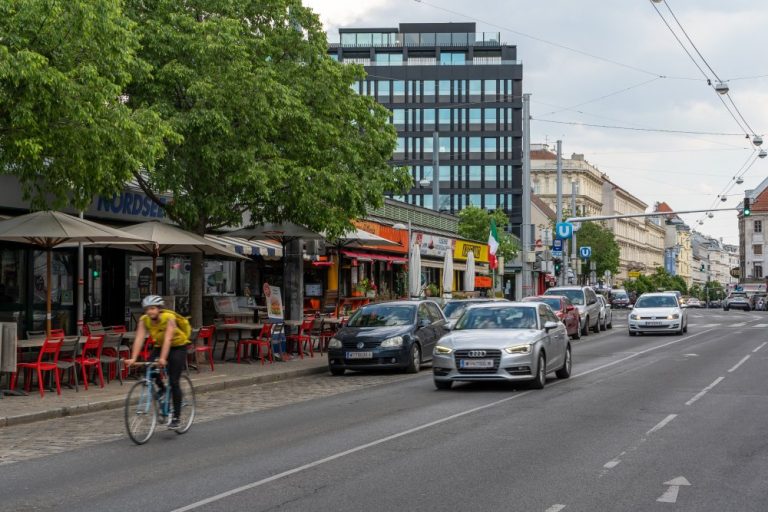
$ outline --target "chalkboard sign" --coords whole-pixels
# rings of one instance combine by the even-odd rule
[[[305,286],[305,296],[310,297],[321,297],[323,293],[322,284],[318,283],[306,283]]]

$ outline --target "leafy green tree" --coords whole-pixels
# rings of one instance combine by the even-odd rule
[[[496,221],[497,229],[500,240],[497,255],[503,257],[507,260],[513,259],[517,254],[519,250],[519,244],[517,238],[504,230],[509,225],[509,219],[506,213],[502,210],[489,211],[476,206],[471,205],[463,209],[459,213],[459,217],[458,232],[459,236],[472,240],[484,242],[488,240],[490,229],[492,219]]]
[[[318,17],[298,0],[157,0],[125,0],[128,15],[137,23],[142,47],[139,55],[152,66],[152,74],[129,87],[130,105],[155,107],[181,138],[169,146],[167,155],[145,173],[136,176],[140,186],[158,203],[158,192],[171,192],[175,200],[165,208],[167,215],[185,228],[201,234],[215,228],[239,225],[247,211],[252,223],[291,221],[335,237],[350,227],[350,219],[364,216],[368,208],[382,205],[384,191],[399,192],[411,186],[408,171],[388,165],[396,143],[396,132],[388,120],[391,113],[371,98],[355,94],[350,86],[365,77],[363,67],[338,64],[327,55],[327,40]],[[199,321],[202,309],[202,257],[193,258],[191,280],[193,321]]]
[[[6,0],[0,3],[0,169],[18,177],[25,195],[36,208],[61,207],[68,203],[82,210],[99,194],[109,194],[121,189],[138,168],[151,165],[164,150],[163,137],[170,134],[167,126],[151,108],[126,105],[124,93],[130,81],[147,75],[148,67],[137,55],[139,43],[134,24],[124,14],[119,0],[70,0],[64,1]]]
[[[599,224],[594,222],[583,222],[577,233],[577,242],[580,247],[587,246],[591,247],[592,251],[591,262],[595,263],[597,276],[601,276],[607,271],[617,273],[619,269],[620,259],[620,250],[613,233],[610,230]],[[583,265],[583,274],[589,274],[589,266]]]

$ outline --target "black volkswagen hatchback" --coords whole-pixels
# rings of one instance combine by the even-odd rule
[[[434,348],[437,342],[447,331],[445,317],[436,303],[429,301],[398,301],[366,305],[354,313],[347,324],[330,340],[328,348],[329,368],[332,375],[343,375],[346,370],[369,370],[389,368],[402,369],[411,373],[417,373],[422,363],[431,360]]]

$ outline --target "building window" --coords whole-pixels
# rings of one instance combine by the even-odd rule
[[[497,137],[483,137],[483,144],[484,150],[486,154],[491,153],[496,153],[497,149]]]
[[[497,81],[495,80],[484,80],[485,92],[486,95],[495,95],[497,92]]]
[[[480,125],[481,123],[481,109],[477,108],[470,108],[469,111],[469,123],[472,125]]]
[[[450,98],[450,80],[440,80],[439,83],[439,96],[442,98]]]
[[[388,99],[391,93],[391,83],[386,80],[379,80],[378,83],[378,94],[379,98],[383,100]]]
[[[393,82],[393,95],[396,96],[404,96],[405,94],[405,82],[401,80],[397,80]]]
[[[460,95],[464,96],[467,92],[466,87],[466,81],[464,80],[454,80],[453,82],[454,92],[456,95]]]
[[[756,220],[754,221],[753,222],[753,229],[754,233],[762,233],[762,221],[760,220]]]
[[[393,124],[396,126],[403,126],[406,122],[406,111],[403,109],[393,109]]]
[[[481,151],[481,138],[479,137],[469,137],[469,152],[472,153],[480,153]]]
[[[433,170],[432,166],[423,166],[421,167],[422,171],[422,178],[420,179],[424,180],[431,181],[433,176]]]
[[[498,208],[497,195],[495,194],[486,194],[485,197],[485,209],[490,210],[494,210]]]
[[[468,195],[468,205],[476,206],[477,207],[481,207],[481,195],[479,194],[472,194]]]
[[[495,129],[497,121],[497,110],[494,108],[484,108],[485,124],[486,129]]]
[[[753,254],[756,255],[762,255],[763,253],[763,248],[762,244],[754,244],[752,250],[753,248]]]
[[[451,109],[445,108],[438,109],[439,115],[439,123],[441,128],[449,129],[451,121]]]
[[[344,46],[352,46],[356,45],[356,34],[354,33],[342,33],[341,36],[341,44]]]
[[[449,195],[440,195],[439,198],[439,208],[441,211],[444,210],[451,211],[452,209],[451,200],[451,196]]]
[[[439,46],[450,46],[451,44],[451,34],[449,33],[437,33],[436,36],[436,45]]]
[[[435,109],[424,109],[423,111],[423,115],[424,125],[427,126],[427,125],[434,126],[435,122]]]
[[[402,53],[376,53],[375,58],[375,65],[395,65],[402,64],[403,60],[403,56]]]
[[[2,265],[2,272],[0,275],[0,303],[7,304],[13,303],[20,304],[25,301],[24,286],[24,267],[23,262],[24,254],[23,250],[7,249],[3,249],[0,253],[0,265]]]
[[[440,52],[440,65],[463,65],[466,61],[466,57],[465,53],[461,52]]]
[[[490,166],[485,166],[483,171],[485,178],[486,184],[490,183],[495,185],[499,179],[499,167],[494,165]]]
[[[469,182],[480,182],[482,179],[482,166],[472,165],[474,166],[469,166]]]
[[[436,82],[433,80],[425,80],[423,83],[423,94],[426,96],[434,96],[435,94],[436,86]]]
[[[442,153],[449,153],[450,151],[450,137],[439,137],[438,141],[439,147],[439,152]]]
[[[452,170],[450,166],[440,166],[439,169],[439,180],[442,182],[448,182],[451,180],[452,174]]]
[[[755,264],[754,267],[754,276],[752,276],[756,279],[762,279],[763,277],[763,269],[761,264]]]
[[[403,137],[398,137],[396,146],[395,153],[403,153],[405,152],[406,144],[406,139]]]
[[[431,209],[433,208],[433,198],[431,194],[426,194],[422,196],[423,200],[423,207]]]
[[[469,94],[471,95],[475,95],[479,96],[481,94],[482,90],[482,81],[480,80],[469,80]]]

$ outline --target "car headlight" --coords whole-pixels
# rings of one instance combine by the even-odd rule
[[[380,346],[383,348],[387,348],[398,347],[402,346],[403,342],[403,336],[394,336],[396,337],[389,338],[383,341]]]
[[[637,314],[630,314],[630,319],[633,320],[639,320],[640,316]]]
[[[516,345],[510,346],[505,348],[504,351],[509,354],[531,354],[531,345],[529,344],[520,345]]]
[[[671,314],[667,316],[668,321],[669,320],[673,320],[681,318],[679,317],[681,316],[677,313],[673,314]]]
[[[447,355],[452,353],[454,349],[445,346],[439,345],[438,344],[435,348],[435,354],[443,355]]]
[[[338,349],[342,348],[342,341],[336,338],[331,338],[328,344],[328,348],[331,349]]]

